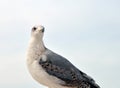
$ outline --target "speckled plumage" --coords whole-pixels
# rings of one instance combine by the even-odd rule
[[[27,53],[27,63],[29,71],[34,79],[40,83],[44,85],[49,87],[50,88],[100,88],[91,77],[90,77],[81,71],[77,69],[74,65],[65,58],[57,54],[50,50],[45,47],[43,41],[44,27],[40,26],[36,26],[32,29],[31,38],[29,44],[28,50]]]

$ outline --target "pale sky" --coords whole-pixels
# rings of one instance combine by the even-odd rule
[[[26,62],[26,51],[30,37],[31,28],[35,25],[40,24],[45,27],[45,33],[44,40],[46,47],[56,52],[65,57],[69,60],[78,68],[89,75],[103,88],[120,88],[120,0],[58,0],[18,0],[0,0],[0,55],[0,88],[47,88],[39,84],[34,80],[32,78],[29,73],[27,69]]]

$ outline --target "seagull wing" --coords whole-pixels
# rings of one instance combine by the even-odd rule
[[[46,61],[42,61],[42,59],[40,59],[39,63],[48,74],[58,78],[65,82],[65,84],[61,84],[61,85],[68,86],[90,86],[91,83],[94,84],[94,80],[90,77],[86,75],[86,74],[79,70],[71,63],[65,58],[51,51],[49,51],[51,52],[46,54],[47,59]],[[92,87],[95,88],[100,88],[98,87]]]

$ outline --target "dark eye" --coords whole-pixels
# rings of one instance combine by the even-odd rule
[[[38,28],[35,27],[33,27],[32,30],[34,31]]]

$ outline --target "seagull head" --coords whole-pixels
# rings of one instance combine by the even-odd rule
[[[31,36],[37,39],[42,39],[43,37],[45,28],[43,26],[39,25],[33,27],[31,32]]]

